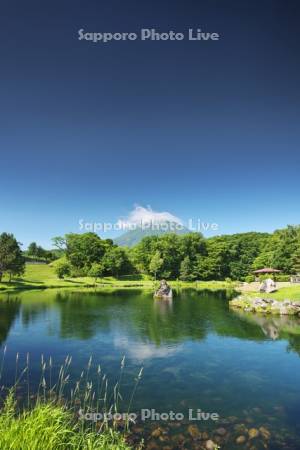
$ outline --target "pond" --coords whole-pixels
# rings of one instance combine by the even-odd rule
[[[151,294],[139,291],[119,291],[107,293],[45,290],[0,295],[0,340],[2,351],[6,348],[1,384],[12,385],[16,377],[16,356],[17,352],[17,378],[26,361],[26,354],[30,354],[30,389],[35,390],[41,379],[41,353],[45,361],[52,357],[53,371],[57,372],[67,355],[72,355],[72,362],[69,368],[70,380],[76,381],[92,356],[90,376],[94,377],[99,362],[112,387],[119,377],[121,359],[126,357],[121,390],[120,410],[126,410],[137,375],[143,366],[143,373],[134,397],[131,410],[140,414],[141,409],[151,409],[160,414],[172,411],[183,415],[179,421],[170,419],[157,421],[149,419],[132,426],[132,440],[138,440],[144,435],[149,449],[200,448],[210,438],[223,449],[245,448],[300,449],[300,319],[284,317],[268,317],[240,314],[229,310],[227,292],[185,290],[178,293],[172,301],[154,300]],[[189,421],[189,410],[194,420],[198,410],[219,416],[218,422],[210,418]]]

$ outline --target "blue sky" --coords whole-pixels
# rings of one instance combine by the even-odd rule
[[[150,205],[156,211],[168,211],[185,221],[189,218],[218,223],[220,234],[252,230],[270,231],[288,224],[300,223],[299,206],[299,111],[300,103],[299,80],[299,37],[297,33],[299,9],[294,2],[265,1],[216,1],[162,2],[156,1],[146,4],[136,1],[80,1],[24,2],[14,0],[3,5],[1,85],[0,186],[1,198],[0,231],[12,231],[25,246],[32,240],[49,247],[51,237],[79,229],[78,220],[114,222],[128,215],[135,205]],[[93,31],[137,31],[144,27],[182,31],[200,26],[204,30],[218,32],[222,38],[217,42],[113,42],[105,45],[78,41],[76,32],[81,28]]]

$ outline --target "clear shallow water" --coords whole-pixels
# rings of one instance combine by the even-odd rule
[[[2,348],[7,345],[2,384],[14,384],[16,352],[20,353],[19,368],[24,364],[26,353],[30,352],[32,388],[40,382],[40,357],[42,353],[46,360],[52,356],[57,371],[67,355],[72,355],[73,361],[70,370],[71,378],[77,381],[91,354],[95,365],[100,364],[112,383],[118,378],[121,358],[126,355],[126,365],[122,390],[125,405],[130,395],[136,374],[143,365],[144,373],[134,400],[133,409],[137,411],[143,408],[155,408],[157,412],[179,411],[188,418],[188,408],[217,413],[222,417],[220,422],[194,422],[201,432],[205,431],[224,449],[243,448],[300,449],[300,428],[298,424],[300,415],[300,321],[292,318],[265,318],[261,316],[238,314],[229,310],[225,292],[209,292],[183,291],[170,302],[153,300],[152,296],[141,292],[115,292],[111,294],[46,290],[0,295],[0,340]],[[186,419],[180,426],[162,421],[162,428],[165,433],[156,438],[148,437],[159,424],[148,421],[143,426],[149,447],[190,448],[201,448],[202,441],[191,438],[190,425]],[[249,429],[263,426],[271,432],[271,441],[260,437],[235,446],[235,439],[242,434],[237,427],[242,424]],[[226,428],[226,436],[216,435],[216,428]],[[142,432],[139,425],[135,431]]]

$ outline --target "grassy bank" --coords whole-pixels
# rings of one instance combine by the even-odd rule
[[[105,277],[95,283],[95,279],[90,277],[86,277],[58,279],[53,266],[42,264],[27,264],[24,276],[20,278],[14,279],[9,283],[8,278],[4,277],[0,286],[0,291],[10,291],[28,289],[63,288],[71,288],[75,289],[82,288],[112,289],[119,288],[139,288],[153,290],[155,285],[152,279],[144,275],[138,275],[124,276],[117,279],[113,277]],[[182,288],[211,289],[220,289],[235,288],[235,283],[216,281],[218,282],[193,282],[171,281],[172,288]]]
[[[27,264],[26,267],[25,273],[22,277],[14,279],[9,283],[8,277],[3,277],[2,283],[0,283],[0,290],[36,289],[53,288],[67,288],[104,287],[102,286],[111,287],[151,287],[154,283],[145,277],[140,276],[134,277],[123,277],[122,279],[118,280],[112,277],[106,277],[100,280],[98,279],[96,283],[94,278],[88,277],[84,277],[59,279],[56,274],[54,267],[44,264]]]
[[[102,290],[119,289],[143,289],[153,291],[155,287],[154,281],[149,277],[145,275],[129,275],[118,278],[110,277],[105,277],[95,283],[95,279],[90,277],[86,277],[59,279],[55,273],[55,269],[51,265],[41,264],[27,264],[24,276],[18,279],[14,279],[9,283],[8,278],[4,277],[0,286],[0,292],[22,290],[26,289],[67,288],[77,289],[84,288],[90,288]],[[174,289],[186,289],[186,288],[215,290],[224,289],[233,289],[243,294],[245,293],[250,296],[262,296],[258,291],[259,283],[252,283],[240,286],[238,282],[222,281],[204,281],[184,282],[175,280],[169,282]],[[271,294],[267,294],[267,297],[280,301],[285,299],[294,300],[300,300],[300,285],[290,285],[290,283],[278,283],[278,291]]]
[[[78,422],[74,422],[73,415],[67,409],[52,402],[36,404],[33,409],[17,413],[13,393],[11,392],[6,399],[5,403],[0,413],[0,424],[1,446],[1,450],[54,450],[59,448],[77,450],[130,450],[123,436],[112,429],[103,431],[100,434],[82,429]]]
[[[299,284],[294,286],[286,287],[279,288],[276,292],[269,294],[252,293],[251,295],[255,295],[257,297],[261,297],[259,296],[270,298],[272,298],[279,301],[282,301],[286,299],[296,301],[300,301],[300,288]]]
[[[247,286],[247,289],[243,289],[243,287],[237,289],[247,296],[256,297],[271,298],[278,301],[282,301],[286,299],[294,301],[300,301],[300,284],[295,284],[293,285],[289,283],[284,282],[280,283],[280,281],[277,285],[277,291],[272,293],[265,294],[259,292],[259,287],[257,283],[253,283]]]
[[[121,422],[113,417],[109,418],[109,413],[119,412],[122,397],[120,393],[125,367],[125,357],[121,360],[119,371],[116,375],[118,381],[114,385],[110,384],[107,376],[102,370],[100,365],[90,356],[87,365],[83,367],[79,378],[72,380],[71,375],[72,356],[67,355],[59,367],[51,357],[45,359],[41,353],[40,373],[35,381],[32,377],[31,365],[32,361],[29,353],[22,360],[20,354],[16,353],[15,366],[15,380],[8,379],[2,386],[6,369],[7,348],[5,345],[0,356],[0,450],[54,450],[58,449],[69,450],[130,450],[130,421],[125,419]],[[142,375],[142,367],[137,376],[133,379],[130,400],[126,399],[123,407],[125,412],[131,412],[131,404]],[[98,419],[87,418],[87,413],[98,413]],[[138,442],[136,448],[140,450],[142,446]]]

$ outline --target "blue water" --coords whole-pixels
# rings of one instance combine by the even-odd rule
[[[69,371],[71,380],[78,379],[83,368],[87,366],[89,356],[93,357],[91,375],[99,362],[111,385],[118,379],[121,359],[125,355],[126,359],[122,385],[123,407],[126,408],[139,370],[143,366],[143,373],[131,408],[138,413],[141,408],[153,408],[160,412],[176,411],[188,416],[188,408],[219,414],[220,422],[195,422],[201,432],[206,431],[224,449],[243,448],[300,449],[300,429],[298,423],[300,412],[300,320],[286,317],[268,317],[240,314],[229,310],[226,292],[192,291],[183,291],[175,296],[172,302],[153,300],[152,296],[138,291],[119,291],[109,294],[90,292],[77,292],[47,290],[0,295],[0,339],[2,351],[6,348],[4,367],[1,384],[13,385],[16,377],[16,353],[19,352],[17,373],[21,373],[28,352],[30,356],[30,383],[33,390],[39,385],[41,353],[46,361],[52,357],[56,373],[67,355],[72,355],[73,360]],[[185,419],[175,431],[165,422],[160,423],[166,430],[166,438],[159,440],[148,436],[159,424],[150,422],[141,424],[143,435],[152,447],[187,448],[201,448],[202,442],[192,439],[188,431],[189,422]],[[236,429],[238,424],[244,424],[247,429],[265,427],[271,433],[271,439],[264,440],[262,436],[242,445],[236,445],[235,440],[240,434]],[[215,436],[215,429],[225,427],[226,437]],[[185,436],[186,441],[181,445],[178,441],[178,432]]]

